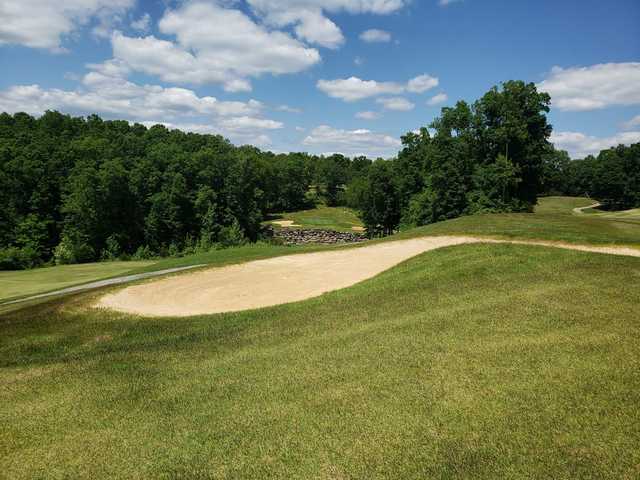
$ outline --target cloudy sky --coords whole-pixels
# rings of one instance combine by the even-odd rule
[[[247,143],[275,151],[341,152],[349,155],[392,156],[398,151],[400,134],[429,124],[442,108],[460,99],[472,101],[501,80],[518,79],[534,82],[552,95],[553,141],[577,158],[616,144],[640,142],[640,1],[634,0],[545,0],[525,1],[485,0],[0,0],[0,111],[39,114],[48,109],[82,115],[97,113],[104,117],[225,135],[237,144]]]

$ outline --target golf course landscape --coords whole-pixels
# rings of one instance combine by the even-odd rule
[[[0,480],[640,480],[640,1],[634,0],[535,1],[459,0],[0,0],[0,153]]]
[[[31,305],[0,315],[0,382],[2,386],[0,468],[8,478],[527,478],[636,478],[639,472],[640,328],[638,321],[640,258],[531,245],[479,243],[441,248],[414,257],[364,282],[305,301],[255,310],[180,318],[136,316],[93,307],[105,290],[96,290]],[[640,225],[609,216],[576,215],[572,209],[594,203],[588,199],[553,197],[542,199],[534,214],[501,214],[462,218],[400,233],[381,242],[437,235],[470,235],[500,239],[532,240],[640,249]],[[215,266],[306,251],[297,247],[266,246],[221,250],[221,258],[174,259],[185,264],[206,263]],[[341,247],[314,247],[313,251],[345,249]],[[131,271],[156,266],[131,264]]]

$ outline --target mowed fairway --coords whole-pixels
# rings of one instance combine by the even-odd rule
[[[313,229],[328,229],[338,231],[351,231],[355,230],[359,231],[363,229],[363,225],[355,211],[346,207],[329,207],[321,205],[313,209],[277,214],[275,222],[287,221],[292,222],[295,227]]]
[[[0,271],[0,302],[7,299],[60,289],[70,286],[129,273],[133,270],[148,267],[156,262],[150,261],[138,261],[136,262],[106,262],[76,265],[67,265],[20,271]]]
[[[300,478],[435,478],[638,478],[640,471],[640,259],[536,246],[505,244],[472,244],[439,249],[419,255],[365,282],[306,301],[257,310],[195,317],[154,319],[87,309],[103,292],[94,292],[27,308],[0,317],[0,477],[13,479],[50,478]],[[509,237],[517,231],[543,239],[562,221],[561,235],[578,235],[582,217],[552,213],[543,215],[485,216],[493,226],[478,229],[479,236],[502,225],[500,236]],[[639,245],[638,229],[608,236],[602,219],[592,219],[590,234],[596,243]],[[480,221],[470,217],[401,234],[408,237],[430,229],[458,229]],[[529,218],[529,226],[516,219]]]

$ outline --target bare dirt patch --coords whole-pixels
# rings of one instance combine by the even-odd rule
[[[315,297],[327,292],[347,287],[372,277],[410,258],[430,250],[449,246],[472,243],[511,243],[546,246],[591,252],[635,256],[640,257],[640,250],[631,248],[586,246],[540,241],[511,241],[462,236],[421,237],[420,238],[382,243],[357,248],[284,256],[199,271],[132,286],[102,297],[95,306],[143,316],[175,316],[180,317],[246,310],[293,302]]]

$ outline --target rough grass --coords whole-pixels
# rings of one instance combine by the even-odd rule
[[[274,216],[276,220],[288,220],[292,221],[301,228],[316,229],[322,229],[338,231],[353,231],[353,227],[363,227],[362,223],[355,211],[346,207],[329,207],[321,205],[316,208],[302,211],[282,213]]]
[[[536,239],[600,245],[626,245],[640,247],[640,220],[614,212],[606,215],[573,215],[572,208],[593,204],[592,200],[584,198],[562,197],[542,197],[534,214],[498,214],[463,217],[403,232],[398,235],[376,241],[384,241],[428,235],[477,235],[511,239]],[[290,246],[272,245],[263,243],[202,253],[178,258],[167,258],[148,263],[140,262],[114,262],[72,266],[55,267],[24,272],[0,272],[0,301],[17,298],[124,274],[132,274],[200,264],[219,266],[294,253],[301,253],[339,247],[315,246]],[[331,215],[337,223],[341,208],[320,207],[314,210],[295,212],[293,216],[301,215],[295,221],[310,226],[303,218],[326,218]],[[347,208],[342,225],[350,225],[348,218],[353,214]],[[79,275],[82,271],[91,272],[91,275]],[[8,309],[0,305],[0,314]],[[330,210],[328,214],[315,213]]]
[[[144,319],[113,313],[84,311],[82,295],[65,305],[54,302],[0,317],[0,475],[10,479],[55,478],[301,478],[481,478],[638,478],[640,472],[640,325],[638,321],[640,259],[513,245],[466,245],[426,253],[359,285],[304,302],[248,312],[182,319]]]
[[[459,235],[468,234],[513,239],[536,239],[575,243],[602,245],[619,245],[640,246],[640,222],[613,215],[602,216],[590,215],[574,215],[572,208],[593,204],[593,200],[569,197],[548,197],[541,199],[535,213],[498,214],[467,216],[430,225],[402,233],[395,238],[404,238],[425,235]]]
[[[593,204],[592,200],[584,198],[562,197],[542,197],[534,214],[500,214],[463,217],[403,232],[398,235],[376,241],[384,241],[428,235],[480,235],[511,239],[536,239],[600,245],[626,245],[640,247],[640,221],[627,216],[616,216],[615,212],[605,215],[573,215],[572,208]],[[214,251],[177,258],[167,258],[150,263],[116,262],[32,270],[27,272],[0,272],[0,301],[16,298],[125,274],[132,274],[200,264],[219,266],[294,253],[301,253],[339,247],[315,246],[287,246],[264,244],[253,244],[240,247]],[[313,212],[329,210],[334,219],[338,218],[338,212],[345,209],[322,207],[318,209],[290,214],[315,218]],[[76,274],[76,270],[96,273],[91,276],[83,276]],[[111,271],[115,267],[123,268],[123,271]],[[346,210],[345,219],[353,214]],[[0,306],[0,314],[7,309]],[[306,222],[298,218],[296,222]]]

